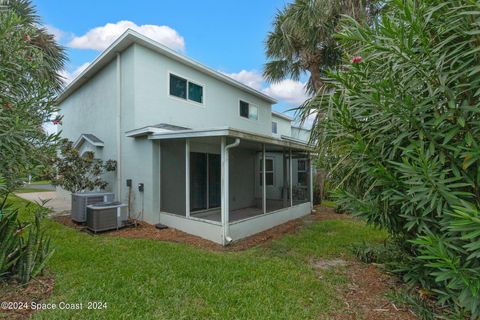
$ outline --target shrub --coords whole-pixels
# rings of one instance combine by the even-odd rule
[[[53,251],[50,245],[50,238],[45,235],[45,231],[41,225],[41,220],[45,212],[45,208],[41,207],[37,207],[33,210],[34,218],[34,222],[21,223],[18,218],[19,211],[18,208],[8,205],[5,199],[0,199],[0,279],[14,279],[22,284],[26,284],[44,270],[46,264],[52,255]]]
[[[102,177],[103,174],[116,170],[116,161],[112,160],[103,161],[94,157],[94,153],[89,151],[81,155],[77,149],[73,147],[72,142],[64,138],[60,144],[60,155],[53,160],[52,166],[55,170],[49,177],[54,185],[60,186],[66,190],[75,192],[98,189],[105,189],[108,184]]]
[[[399,1],[385,1],[384,11],[373,28],[360,25],[352,19],[346,18],[338,38],[346,52],[352,52],[357,58],[347,58],[343,69],[329,75],[325,91],[308,104],[323,116],[314,130],[320,146],[321,161],[329,170],[331,179],[337,187],[335,191],[336,201],[340,207],[366,219],[370,223],[387,228],[391,234],[405,240],[402,249],[409,256],[397,269],[409,283],[422,286],[443,305],[450,305],[460,313],[469,312],[474,319],[480,316],[480,90],[480,26],[480,2],[457,0]]]

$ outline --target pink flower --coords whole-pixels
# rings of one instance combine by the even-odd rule
[[[354,65],[355,64],[359,63],[363,61],[363,58],[360,56],[356,56],[352,58],[351,61]]]
[[[62,124],[61,120],[59,119],[55,119],[51,121],[53,122],[52,123],[55,125]]]
[[[31,40],[30,36],[27,34],[24,35],[24,40],[28,42],[32,41]]]

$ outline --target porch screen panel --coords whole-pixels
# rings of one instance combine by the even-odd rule
[[[209,207],[211,208],[220,207],[221,203],[221,162],[220,155],[216,154],[208,154],[208,179],[209,201]]]
[[[293,187],[292,189],[293,193],[292,197],[294,205],[310,201],[310,162],[307,154],[302,152],[295,152],[291,155],[293,155],[292,167],[293,169],[292,173],[293,183]]]
[[[191,152],[190,155],[190,207],[191,211],[206,209],[207,207],[207,203],[206,199],[207,193],[207,154],[203,153]]]
[[[271,212],[290,207],[290,174],[289,155],[288,150],[284,150],[277,148],[275,148],[271,147],[267,147],[266,159],[272,159],[272,164],[266,163],[266,176],[267,188],[266,193],[267,197],[266,202],[266,211]],[[269,177],[268,172],[272,172]]]

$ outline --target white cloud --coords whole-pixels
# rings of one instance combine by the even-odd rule
[[[262,91],[278,100],[282,102],[283,101],[289,105],[298,106],[304,102],[309,97],[305,91],[305,84],[299,81],[295,81],[290,79],[286,79],[279,82],[271,84],[271,85],[264,89]]]
[[[228,73],[222,72],[226,75],[255,89],[259,90],[272,97],[278,100],[280,104],[282,104],[293,107],[296,107],[300,105],[309,97],[305,90],[305,83],[289,79],[283,80],[277,83],[269,84],[265,81],[261,73],[255,70],[242,70],[237,73]]]
[[[66,32],[51,25],[46,25],[43,27],[45,27],[48,33],[53,35],[56,41],[60,43],[62,40],[69,36],[71,36]]]
[[[238,81],[255,89],[260,90],[264,81],[264,80],[261,74],[254,70],[250,71],[244,70],[239,71],[241,72],[235,73],[223,73],[226,75]]]
[[[72,72],[70,72],[66,70],[65,69],[60,72],[60,75],[64,78],[63,82],[64,80],[65,85],[67,85],[74,79],[91,64],[88,62],[83,64],[77,68]]]
[[[69,46],[73,48],[84,49],[91,49],[101,51],[105,49],[124,32],[128,29],[132,29],[174,50],[181,52],[185,50],[185,42],[183,37],[175,30],[167,26],[151,25],[138,25],[130,21],[124,20],[113,23],[108,23],[103,26],[96,27],[90,30],[82,36],[76,36],[70,41]]]

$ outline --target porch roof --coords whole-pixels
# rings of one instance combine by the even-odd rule
[[[184,130],[172,131],[157,133],[153,133],[148,136],[148,139],[153,140],[181,139],[188,138],[211,137],[221,137],[223,136],[242,139],[262,143],[305,151],[313,151],[313,148],[308,144],[296,139],[290,137],[282,136],[280,139],[265,135],[263,135],[228,127],[220,127],[222,128],[217,128],[193,130]]]

